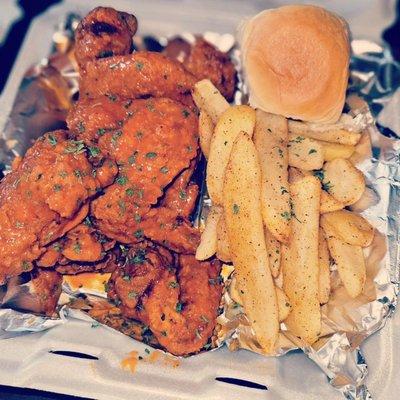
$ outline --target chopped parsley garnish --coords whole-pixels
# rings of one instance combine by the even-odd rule
[[[314,177],[315,175],[318,179],[323,180],[324,178],[324,172],[321,168],[320,170],[315,170],[314,173]]]
[[[118,200],[118,204],[120,212],[123,215],[125,213],[126,209],[126,205],[124,201],[122,200]]]
[[[55,251],[60,252],[61,252],[62,248],[60,244],[61,243],[57,243],[57,242],[52,245],[54,246],[52,246]]]
[[[80,254],[81,250],[81,244],[78,242],[77,242],[73,245],[73,249],[75,253]]]
[[[107,129],[105,128],[99,128],[97,131],[97,135],[102,136],[107,132]]]
[[[58,175],[62,178],[66,178],[68,175],[69,174],[65,171],[60,171]]]
[[[144,234],[142,229],[139,229],[135,231],[134,234],[135,238],[139,238],[143,237],[143,233]]]
[[[183,309],[183,304],[179,302],[177,303],[175,308],[177,312],[181,312]]]
[[[74,174],[76,178],[77,177],[79,179],[81,179],[83,176],[83,174],[81,170],[77,169],[78,170],[74,170]]]
[[[233,204],[233,212],[234,214],[238,214],[240,209],[240,208],[237,204]]]
[[[317,150],[312,148],[312,149],[309,150],[308,154],[318,153],[317,152]]]
[[[134,189],[132,188],[127,188],[125,192],[127,196],[132,197],[134,194]]]
[[[141,139],[143,136],[143,132],[139,131],[137,131],[135,135],[135,136],[137,139]]]
[[[187,199],[187,195],[186,191],[185,191],[181,189],[179,192],[179,197],[181,200],[185,200]]]
[[[285,187],[281,186],[280,190],[281,188],[281,193],[282,195],[286,193],[289,193],[287,189]]]
[[[62,190],[62,185],[58,184],[56,184],[53,186],[53,190],[56,192],[58,192]]]
[[[111,102],[115,102],[117,100],[117,96],[113,94],[105,94],[105,95]]]
[[[124,281],[129,282],[131,279],[132,278],[128,275],[124,275],[122,278]]]
[[[137,297],[137,293],[136,292],[132,290],[132,292],[131,290],[128,294],[128,298],[133,299]]]
[[[182,112],[182,115],[185,117],[183,118],[187,118],[190,114],[191,113],[187,110],[185,108]]]
[[[27,271],[30,270],[31,266],[31,264],[29,262],[25,261],[23,261],[21,266],[23,271]]]
[[[120,130],[116,131],[112,136],[111,141],[114,146],[117,144],[117,141],[122,134],[122,131]]]
[[[96,157],[100,152],[100,149],[97,147],[89,147],[90,156],[92,157]]]
[[[179,287],[179,283],[175,281],[171,281],[169,284],[170,289],[171,288],[175,288],[174,289],[178,287]]]
[[[146,251],[143,249],[139,249],[136,253],[134,257],[130,258],[130,262],[134,264],[142,264],[145,260],[146,255]]]
[[[164,174],[167,174],[169,171],[168,167],[164,166],[160,168],[160,172]]]
[[[79,121],[78,126],[77,124],[78,132],[81,133],[85,132],[85,126],[83,121]]]
[[[136,60],[135,65],[136,70],[141,71],[143,69],[144,65],[142,62],[138,61],[137,62]]]
[[[134,217],[135,221],[139,223],[140,221],[141,223],[141,216],[139,214],[135,214]]]
[[[323,182],[322,185],[322,189],[328,192],[330,191],[330,190],[333,186],[330,182],[330,181],[326,182],[327,183]]]
[[[93,226],[93,224],[89,216],[87,216],[84,221],[84,223],[83,221],[84,225],[88,226],[89,227]]]
[[[146,154],[146,158],[151,159],[153,159],[157,157],[157,153],[153,152],[149,152]]]
[[[56,146],[57,145],[57,141],[56,137],[51,134],[49,134],[47,138],[48,138],[49,143],[53,146]]]
[[[130,157],[129,155],[128,162],[131,166],[132,165],[136,162],[136,158],[138,154],[138,151],[134,151],[132,155]]]
[[[126,185],[126,184],[128,181],[127,177],[122,175],[118,177],[117,176],[116,183],[122,186]]]
[[[65,153],[81,154],[81,153],[85,151],[85,146],[83,142],[84,141],[79,141],[71,140],[67,143],[69,143],[66,149],[65,148]]]
[[[282,218],[283,218],[288,221],[291,220],[292,216],[292,214],[290,212],[286,211],[280,214]]]

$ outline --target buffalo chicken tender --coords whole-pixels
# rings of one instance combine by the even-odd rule
[[[258,341],[266,354],[274,352],[279,330],[279,319],[276,292],[268,262],[268,255],[266,247],[261,209],[261,172],[256,149],[250,137],[242,131],[237,137],[233,145],[224,180],[223,203],[231,256],[236,272],[237,285],[243,301],[244,308]]]

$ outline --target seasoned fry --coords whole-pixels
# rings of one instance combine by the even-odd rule
[[[328,302],[330,293],[330,262],[329,251],[327,243],[324,232],[321,227],[319,230],[319,242],[318,246],[319,266],[319,294],[318,296],[320,304],[324,304]]]
[[[360,133],[352,132],[342,129],[333,127],[330,129],[320,129],[313,127],[306,123],[298,121],[288,120],[288,125],[290,134],[305,136],[313,139],[327,141],[325,142],[337,143],[347,145],[356,145],[360,139],[361,135]]]
[[[218,258],[224,262],[230,262],[232,261],[230,252],[228,235],[226,225],[225,218],[222,216],[219,220],[217,226],[217,250],[216,254]]]
[[[345,205],[345,206],[353,204],[359,200],[365,189],[365,178],[361,171],[354,167],[352,163],[348,160],[342,159],[335,159],[335,160],[325,163],[323,170],[323,175],[322,180],[325,191],[326,190],[337,200]]]
[[[294,216],[291,220],[292,234],[289,245],[282,245],[282,257],[283,289],[292,305],[292,310],[286,322],[291,331],[305,341],[311,344],[317,340],[321,330],[321,320],[319,300],[319,262],[318,255],[320,195],[321,187],[317,178],[313,176],[306,176],[291,185],[290,190],[292,198]]]
[[[361,212],[372,206],[377,204],[379,201],[379,195],[372,189],[368,187],[366,187],[363,194],[359,200],[355,203],[350,206],[349,207],[350,210],[356,212]]]
[[[289,167],[288,174],[289,179],[289,183],[290,185],[296,182],[304,177],[305,175],[303,171],[297,168],[293,167]]]
[[[275,238],[267,228],[265,228],[265,237],[268,255],[269,257],[269,264],[271,271],[272,276],[275,278],[279,275],[280,270],[281,254],[281,245],[279,241]]]
[[[324,161],[331,161],[337,158],[342,158],[347,159],[351,157],[354,152],[356,148],[355,146],[328,142],[324,141],[316,141],[322,146]]]
[[[214,132],[214,125],[211,118],[208,114],[203,111],[200,111],[199,120],[199,140],[201,149],[206,159],[208,159],[211,140]]]
[[[192,95],[193,99],[200,110],[203,111],[211,117],[213,123],[216,124],[221,115],[229,108],[229,104],[226,100],[210,80],[205,79],[196,83],[193,90]]]
[[[287,143],[288,139],[287,122],[286,118],[276,115],[257,110],[256,115],[256,123],[254,137],[254,142],[257,150],[261,168],[262,181],[261,186],[262,211],[264,224],[276,239],[282,242],[287,242],[290,234],[290,200],[288,180],[288,158]]]
[[[306,137],[297,135],[289,134],[288,153],[289,165],[293,167],[300,168],[304,170],[313,170],[322,168],[324,161],[323,147],[316,141]]]
[[[321,197],[320,212],[321,214],[334,211],[340,210],[344,208],[344,204],[335,199],[334,197],[324,190],[322,190],[321,193]]]
[[[213,256],[217,250],[217,226],[218,222],[223,215],[223,211],[221,207],[216,206],[212,206],[212,207],[207,217],[205,228],[201,236],[201,240],[199,245],[196,251],[196,260],[205,260]]]
[[[321,225],[329,236],[333,236],[351,245],[356,246],[367,247],[372,243],[374,236],[374,229],[365,218],[359,215],[347,210],[338,211],[327,213],[321,216]]]
[[[225,171],[234,142],[240,132],[246,132],[251,138],[255,124],[255,110],[247,106],[240,105],[231,107],[223,113],[217,124],[212,138],[211,143],[207,168],[207,186],[208,192],[214,204],[222,204],[222,200],[223,182]]]
[[[331,236],[325,231],[326,236],[330,253],[337,266],[339,275],[348,294],[353,298],[355,298],[361,294],[364,288],[366,277],[366,269],[364,257],[362,249],[360,246],[353,246],[348,244],[341,240]]]
[[[256,149],[250,137],[244,133],[240,133],[234,143],[225,176],[224,185],[224,194],[223,203],[231,253],[236,272],[238,287],[241,291],[245,310],[257,338],[265,353],[271,353],[274,349],[278,337],[279,325],[279,320],[276,291],[269,267],[261,211],[261,174]]]

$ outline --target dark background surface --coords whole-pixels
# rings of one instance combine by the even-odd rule
[[[51,5],[61,2],[63,0],[19,0],[19,4],[24,11],[24,17],[15,23],[9,31],[6,39],[0,49],[0,93],[2,92],[19,50],[32,19],[43,12]],[[14,388],[0,385],[0,400],[47,400],[51,399],[64,400],[72,400],[83,399],[72,396],[58,395],[48,392],[26,389]],[[383,38],[390,46],[393,54],[396,60],[400,62],[400,23],[399,19],[400,11],[400,0],[397,1],[397,15],[396,22],[383,33]],[[1,11],[1,0],[0,1],[0,13]]]

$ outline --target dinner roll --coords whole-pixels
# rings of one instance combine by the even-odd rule
[[[239,39],[246,82],[249,88],[251,105],[264,111],[306,121],[325,123],[331,123],[338,120],[343,108],[348,80],[350,51],[348,26],[342,18],[322,8],[308,5],[292,5],[264,11],[242,24],[239,30]]]

